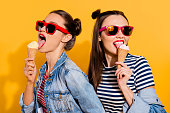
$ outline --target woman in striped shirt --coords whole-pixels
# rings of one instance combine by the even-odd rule
[[[101,13],[99,9],[92,13],[92,18],[95,19],[97,18],[94,28],[93,33],[93,37],[91,54],[88,75],[90,82],[94,87],[99,98],[103,105],[105,109],[106,113],[123,113],[121,112],[128,113],[146,113],[151,112],[155,110],[155,108],[159,108],[158,112],[166,113],[160,101],[155,92],[154,87],[154,82],[152,72],[150,67],[147,61],[144,57],[140,56],[132,55],[128,53],[124,62],[117,62],[118,58],[117,51],[119,47],[123,44],[127,45],[131,34],[133,29],[133,27],[129,25],[128,19],[126,17],[123,12],[114,10],[115,11],[108,11]],[[120,69],[116,69],[118,64],[122,66]]]

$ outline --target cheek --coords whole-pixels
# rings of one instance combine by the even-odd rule
[[[117,38],[114,36],[109,36],[104,32],[102,32],[101,36],[101,40],[104,42],[112,42]]]
[[[109,45],[113,45],[113,43],[116,39],[116,37],[114,36],[105,36],[107,37],[102,37],[102,42]]]
[[[123,42],[127,45],[130,37],[128,36],[127,36],[124,38],[125,42]]]
[[[53,35],[49,36],[47,40],[48,46],[54,46],[59,45],[59,44],[61,41],[61,36],[56,35]]]
[[[106,49],[112,51],[110,50],[116,49],[113,43],[115,41],[114,37],[104,37],[106,38],[102,38],[102,40],[103,44]]]
[[[102,38],[101,41],[103,42],[104,46],[110,46],[112,42],[112,40],[108,38]]]
[[[52,35],[48,37],[52,40],[50,41],[59,42],[60,42],[64,36],[63,33],[62,33],[58,31],[57,31]]]

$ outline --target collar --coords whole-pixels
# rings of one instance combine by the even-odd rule
[[[60,66],[65,62],[68,57],[64,51],[63,52],[56,63],[53,69],[50,73],[51,76],[53,72]],[[45,73],[45,72],[47,68],[47,61],[41,66],[40,71],[41,72]]]

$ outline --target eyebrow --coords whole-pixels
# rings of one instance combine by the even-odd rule
[[[50,21],[50,22],[47,23],[53,23],[59,25],[55,22]],[[42,21],[47,22],[45,20]]]

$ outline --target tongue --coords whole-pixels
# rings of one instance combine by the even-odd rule
[[[114,44],[117,49],[123,44],[114,43],[116,44]]]
[[[45,44],[45,40],[40,40],[42,41],[38,41],[38,46],[39,44],[38,48],[40,48]]]

